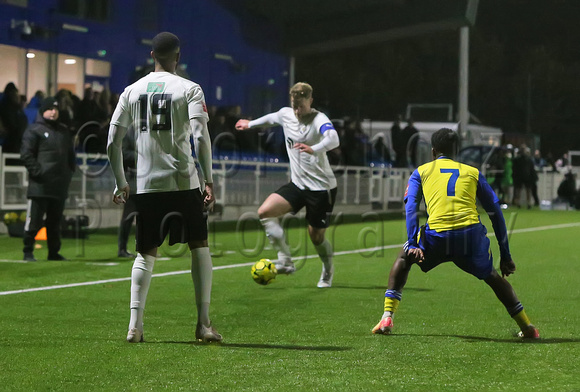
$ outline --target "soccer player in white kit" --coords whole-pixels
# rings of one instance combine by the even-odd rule
[[[188,243],[191,252],[192,262],[191,272],[194,284],[198,317],[195,334],[197,339],[204,342],[221,341],[223,337],[212,327],[209,317],[209,310],[212,282],[212,263],[207,238],[207,218],[203,209],[211,206],[215,200],[213,191],[211,145],[207,126],[208,116],[203,91],[199,85],[176,75],[175,71],[180,55],[179,37],[164,31],[153,38],[151,55],[155,62],[155,70],[125,89],[113,114],[109,131],[107,151],[116,182],[113,201],[118,204],[123,203],[128,199],[130,191],[123,168],[122,141],[129,126],[135,127],[137,158],[137,187],[135,197],[137,216],[136,248],[138,253],[132,268],[131,283],[130,321],[127,341],[134,343],[143,342],[143,314],[158,248],[169,233],[169,244]],[[192,136],[205,183],[203,195],[192,155],[190,140]]]
[[[271,243],[278,252],[278,259],[275,263],[279,273],[290,274],[296,270],[291,258],[291,254],[278,218],[289,212],[297,213],[301,208],[306,207],[306,217],[309,235],[323,263],[321,276],[317,286],[321,288],[331,287],[333,278],[334,268],[332,260],[333,252],[332,246],[325,236],[326,229],[329,225],[337,190],[337,183],[327,157],[326,152],[339,146],[339,137],[333,125],[326,115],[311,108],[312,100],[312,88],[309,84],[300,82],[295,84],[290,90],[291,107],[286,107],[252,121],[241,119],[236,124],[236,130],[244,130],[259,127],[271,127],[280,124],[283,129],[286,147],[290,162],[291,182],[283,186],[269,196],[258,209],[259,218]]]

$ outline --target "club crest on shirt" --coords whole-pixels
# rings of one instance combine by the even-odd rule
[[[163,92],[164,90],[165,82],[149,82],[147,86],[147,92]]]

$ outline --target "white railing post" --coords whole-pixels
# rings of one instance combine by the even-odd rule
[[[347,200],[348,180],[348,166],[345,166],[343,179],[344,177],[343,183],[342,202],[343,204],[347,204]]]
[[[361,170],[366,170],[364,169],[360,169],[360,168],[356,170],[355,177],[355,194],[354,203],[358,205],[359,203],[360,205],[360,186]]]
[[[255,190],[254,205],[258,205],[260,200],[260,181],[261,167],[262,163],[258,162],[256,165],[254,172],[255,180]]]

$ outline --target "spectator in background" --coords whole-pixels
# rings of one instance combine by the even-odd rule
[[[24,113],[19,93],[14,83],[8,83],[5,88],[2,98],[0,101],[0,121],[4,129],[5,139],[2,148],[3,152],[12,153],[19,153],[21,148],[23,134],[28,124],[28,120],[25,113]]]
[[[406,143],[403,139],[403,136],[401,124],[402,117],[399,114],[396,119],[391,128],[391,137],[393,144],[393,148],[395,152],[395,156],[396,160],[395,163],[395,167],[401,167],[406,166],[405,162],[406,152]]]
[[[345,164],[349,166],[364,166],[366,163],[366,156],[368,140],[367,136],[363,131],[360,122],[352,119],[346,119],[343,133],[340,138],[342,142],[341,150],[345,160]]]
[[[526,145],[522,145],[513,162],[513,173],[514,195],[513,202],[514,206],[520,207],[521,191],[523,189],[525,190],[526,200],[526,207],[531,208],[530,200],[532,195],[532,189],[533,185],[538,179],[531,156],[531,151]]]
[[[501,192],[498,196],[500,200],[500,204],[506,205],[511,198],[513,190],[513,146],[509,143],[505,148],[504,152],[503,167],[503,172],[501,176],[499,183],[501,187]]]
[[[564,178],[560,184],[557,191],[558,197],[561,200],[567,203],[571,206],[574,206],[577,192],[576,185],[576,178],[574,174],[570,171],[566,173]]]
[[[390,154],[390,150],[386,141],[386,135],[382,132],[378,132],[371,140],[371,150],[372,160],[376,162],[383,163],[390,163],[391,159]]]
[[[99,94],[97,103],[100,109],[101,114],[103,117],[103,124],[107,126],[113,111],[113,107],[111,107],[111,94],[110,89],[106,88]]]
[[[84,97],[81,103],[77,114],[78,122],[78,128],[77,135],[79,144],[77,148],[86,153],[105,153],[106,149],[107,130],[106,126],[110,117],[107,116],[106,108],[100,107],[100,98],[102,94],[94,91],[91,87],[85,89]],[[108,103],[108,95],[106,99]]]
[[[30,108],[38,110],[40,107],[42,103],[45,98],[45,93],[40,90],[39,89],[31,99],[26,108]]]
[[[83,98],[78,108],[77,116],[78,126],[80,127],[87,122],[95,119],[98,107],[94,99],[94,92],[91,87],[87,87],[84,91]]]
[[[536,149],[534,152],[533,160],[536,171],[542,171],[543,168],[547,166],[546,160],[541,156],[540,150]]]
[[[534,166],[534,174],[535,180],[532,184],[531,192],[533,197],[535,206],[539,206],[540,203],[538,193],[538,188],[537,183],[539,178],[538,176],[538,172],[542,172],[544,167],[546,167],[546,162],[541,155],[540,150],[536,149],[534,152],[534,155],[532,159]]]
[[[534,206],[539,206],[539,198],[537,192],[537,182],[539,178],[537,173],[535,167],[534,161],[529,147],[524,148],[524,155],[525,165],[524,167],[525,181],[524,185],[527,193],[529,193],[534,202]],[[532,202],[530,198],[528,198],[528,202]],[[528,208],[532,208],[530,204],[528,204]]]
[[[569,168],[568,166],[569,166],[568,154],[566,153],[564,153],[562,157],[558,159],[555,163],[555,166],[558,171],[563,171]]]
[[[499,147],[493,154],[489,162],[490,166],[486,172],[486,179],[498,197],[499,200],[501,194],[503,194],[502,183],[504,171],[504,152],[502,147]]]
[[[417,147],[419,135],[419,131],[415,128],[413,119],[409,117],[407,126],[404,128],[403,132],[406,142],[407,164],[407,168],[409,165],[414,168],[417,166]]]
[[[407,126],[401,130],[399,120],[394,124],[392,129],[393,145],[396,155],[396,167],[402,167],[407,168],[410,166],[414,167],[416,162],[416,149],[418,138],[418,131],[414,126],[413,119],[409,117]]]
[[[73,135],[76,131],[74,125],[75,116],[71,90],[62,89],[57,92],[55,98],[57,99],[59,107],[59,122],[65,126]]]
[[[557,171],[556,167],[556,163],[553,155],[551,151],[549,151],[546,156],[546,165],[551,169],[549,170],[553,172]]]
[[[91,121],[95,121],[103,125],[109,120],[106,110],[99,105],[100,93],[94,91],[92,87],[85,88],[84,97],[80,104],[78,111],[78,117],[79,125],[81,126]]]
[[[59,113],[57,100],[53,97],[48,97],[42,102],[36,122],[26,129],[23,138],[21,150],[21,158],[29,174],[29,184],[27,194],[29,200],[23,240],[24,261],[36,261],[33,254],[36,234],[45,225],[47,233],[48,260],[66,260],[59,252],[61,247],[60,234],[62,217],[71,179],[76,166],[72,138],[66,127],[58,122]],[[46,213],[46,220],[42,219]]]

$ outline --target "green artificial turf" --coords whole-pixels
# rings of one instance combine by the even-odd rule
[[[202,345],[194,341],[195,311],[193,287],[189,273],[190,258],[188,252],[163,245],[160,255],[174,258],[157,260],[154,273],[179,272],[153,278],[145,315],[145,344],[126,344],[131,261],[116,258],[116,238],[114,234],[94,233],[83,243],[64,239],[62,253],[71,260],[66,262],[16,263],[21,257],[21,239],[0,236],[0,292],[97,281],[103,282],[91,285],[0,295],[0,391],[121,391],[170,390],[229,391],[310,390],[331,391],[579,391],[580,340],[576,329],[580,322],[577,302],[580,297],[580,257],[573,246],[580,237],[579,212],[570,211],[505,211],[507,225],[514,224],[510,247],[518,269],[509,279],[542,337],[541,341],[525,343],[513,336],[518,328],[487,286],[448,263],[424,275],[417,267],[411,271],[391,336],[372,335],[369,330],[380,320],[388,272],[406,236],[403,219],[353,224],[340,224],[327,230],[336,250],[334,283],[332,289],[317,289],[321,261],[313,256],[293,276],[279,276],[272,285],[260,286],[251,281],[250,266],[226,267],[253,262],[262,257],[275,258],[275,252],[266,247],[263,233],[250,225],[245,231],[214,232],[211,237],[214,266],[221,268],[214,271],[211,316],[215,326],[225,338],[222,344]],[[303,227],[291,227],[289,239],[297,254],[315,254]],[[35,251],[39,260],[46,259],[46,247]],[[356,251],[385,245],[385,250]],[[498,255],[496,240],[492,238],[492,251]],[[492,234],[490,222],[482,217]]]

